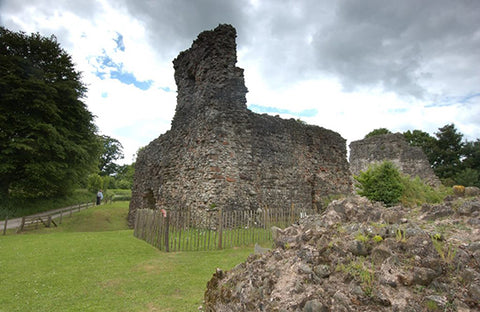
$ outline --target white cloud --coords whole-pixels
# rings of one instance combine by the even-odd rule
[[[135,151],[168,129],[174,113],[176,92],[172,62],[181,50],[186,49],[201,31],[214,28],[220,23],[231,23],[237,28],[238,66],[245,69],[245,82],[249,90],[246,104],[276,108],[285,117],[298,118],[299,113],[316,110],[317,116],[300,118],[306,121],[338,132],[350,142],[359,139],[375,128],[385,127],[393,131],[421,129],[432,134],[445,124],[452,123],[469,139],[480,138],[480,96],[466,97],[479,94],[480,32],[477,24],[480,19],[480,3],[464,0],[452,2],[444,0],[419,4],[416,0],[398,2],[341,0],[336,2],[309,0],[279,2],[274,0],[204,1],[166,0],[161,2],[130,0],[87,0],[83,1],[49,0],[2,0],[0,4],[0,22],[10,29],[56,35],[62,46],[71,54],[89,89],[86,101],[89,108],[97,117],[96,122],[101,132],[120,140],[124,147],[127,163]],[[108,57],[139,82],[153,81],[148,91],[110,79],[111,69],[105,70],[105,79],[101,80],[96,74],[99,55]],[[116,38],[123,36],[124,51],[117,49]]]

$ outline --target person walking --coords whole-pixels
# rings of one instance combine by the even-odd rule
[[[102,198],[103,200],[103,195],[102,190],[99,190],[97,194],[96,201],[96,205],[100,205]]]

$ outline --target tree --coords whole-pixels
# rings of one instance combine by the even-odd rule
[[[462,152],[462,171],[457,174],[455,179],[456,183],[466,186],[475,186],[480,187],[480,138],[475,141],[469,141],[465,142]]]
[[[131,189],[133,184],[134,169],[135,165],[134,162],[133,164],[120,166],[118,169],[118,173],[115,177],[117,181],[117,187],[121,189]]]
[[[406,140],[410,145],[415,146],[421,147],[427,158],[430,164],[433,164],[436,159],[437,155],[436,153],[437,145],[436,139],[429,134],[423,131],[419,130],[415,130],[411,131],[409,130],[403,133]]]
[[[456,184],[464,186],[480,186],[479,183],[480,174],[477,170],[470,168],[466,168],[456,174],[455,179],[455,184]]]
[[[437,139],[434,153],[436,154],[433,161],[432,166],[437,176],[441,179],[453,179],[462,170],[461,161],[464,145],[462,142],[463,135],[459,133],[453,124],[448,124],[438,130],[440,131],[435,133]]]
[[[81,100],[86,91],[79,72],[75,70],[71,57],[62,49],[54,36],[47,38],[37,34],[26,35],[22,32],[12,32],[0,26],[0,196],[7,198],[12,194],[25,197],[51,197],[67,193],[78,181],[85,178],[96,165],[100,150],[92,115]]]
[[[464,158],[463,162],[462,160],[462,165],[467,168],[471,168],[473,169],[480,170],[480,139],[478,139],[474,142],[472,141],[468,141],[464,144],[462,154]]]
[[[99,138],[102,144],[102,154],[100,158],[99,168],[101,176],[105,176],[112,175],[116,174],[118,172],[119,166],[113,162],[124,158],[123,147],[121,143],[117,140],[105,135],[99,136]]]
[[[378,128],[373,130],[365,136],[365,139],[368,138],[378,135],[390,134],[393,133],[389,130],[385,128]]]

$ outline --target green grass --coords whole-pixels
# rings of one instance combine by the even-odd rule
[[[128,229],[127,221],[128,207],[128,202],[122,201],[124,202],[115,202],[98,206],[94,206],[85,210],[79,212],[75,212],[71,218],[68,213],[62,217],[62,223],[59,225],[59,218],[53,220],[58,224],[58,227],[42,228],[35,232],[47,233],[58,232],[90,232],[107,231],[124,230]]]
[[[202,252],[185,252],[167,253],[159,251],[145,242],[134,238],[132,230],[119,230],[127,225],[119,221],[124,219],[128,210],[128,202],[120,202],[92,208],[74,215],[70,220],[67,216],[58,228],[29,232],[27,234],[0,236],[0,311],[196,311],[202,302],[206,284],[217,267],[228,269],[244,261],[253,250],[251,247]]]
[[[62,208],[81,203],[85,203],[89,202],[92,203],[96,201],[96,194],[85,189],[76,189],[73,193],[65,197],[61,197],[49,199],[31,199],[11,198],[10,200],[9,207],[5,207],[0,204],[0,220],[4,220],[7,213],[10,219],[29,215],[59,208]],[[106,190],[104,195],[106,200],[108,197],[114,201],[130,200],[131,196],[131,190],[117,189]]]

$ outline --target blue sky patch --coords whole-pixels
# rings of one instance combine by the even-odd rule
[[[123,35],[122,34],[117,32],[117,38],[113,39],[116,42],[117,46],[115,49],[115,51],[119,50],[123,52],[125,52],[125,47],[123,39]]]
[[[286,109],[282,109],[274,107],[264,106],[253,104],[248,106],[248,108],[254,112],[259,113],[270,113],[283,114],[287,114],[298,117],[313,117],[317,115],[319,110],[315,109],[308,109],[297,112],[290,110]]]
[[[388,112],[393,113],[397,113],[397,114],[401,113],[405,113],[409,111],[408,110],[407,108],[396,108],[394,109],[389,109]]]
[[[123,70],[120,70],[116,71],[111,71],[110,75],[112,79],[116,79],[125,84],[132,84],[136,87],[142,90],[148,90],[151,86],[153,82],[152,80],[142,81],[138,81],[132,73],[121,71]]]
[[[459,103],[464,104],[468,103],[471,99],[478,97],[480,97],[480,93],[476,93],[474,94],[473,94],[465,96],[459,100]]]
[[[137,80],[134,74],[130,72],[124,71],[123,67],[123,63],[118,63],[114,62],[112,58],[106,54],[106,50],[103,50],[103,55],[96,57],[96,60],[99,65],[96,69],[95,75],[103,80],[107,78],[107,74],[110,73],[110,79],[116,79],[123,83],[128,85],[132,84],[136,87],[142,90],[148,90],[152,86],[153,82],[152,80],[143,81]]]
[[[445,107],[454,105],[459,104],[469,104],[471,100],[475,98],[480,97],[480,93],[472,93],[472,94],[461,96],[447,96],[438,101],[425,106],[425,108],[440,107]]]
[[[112,67],[118,68],[121,66],[117,64],[107,55],[105,50],[103,50],[103,55],[101,56],[96,57],[96,61],[100,64],[100,68],[103,69],[107,69],[105,68]]]

